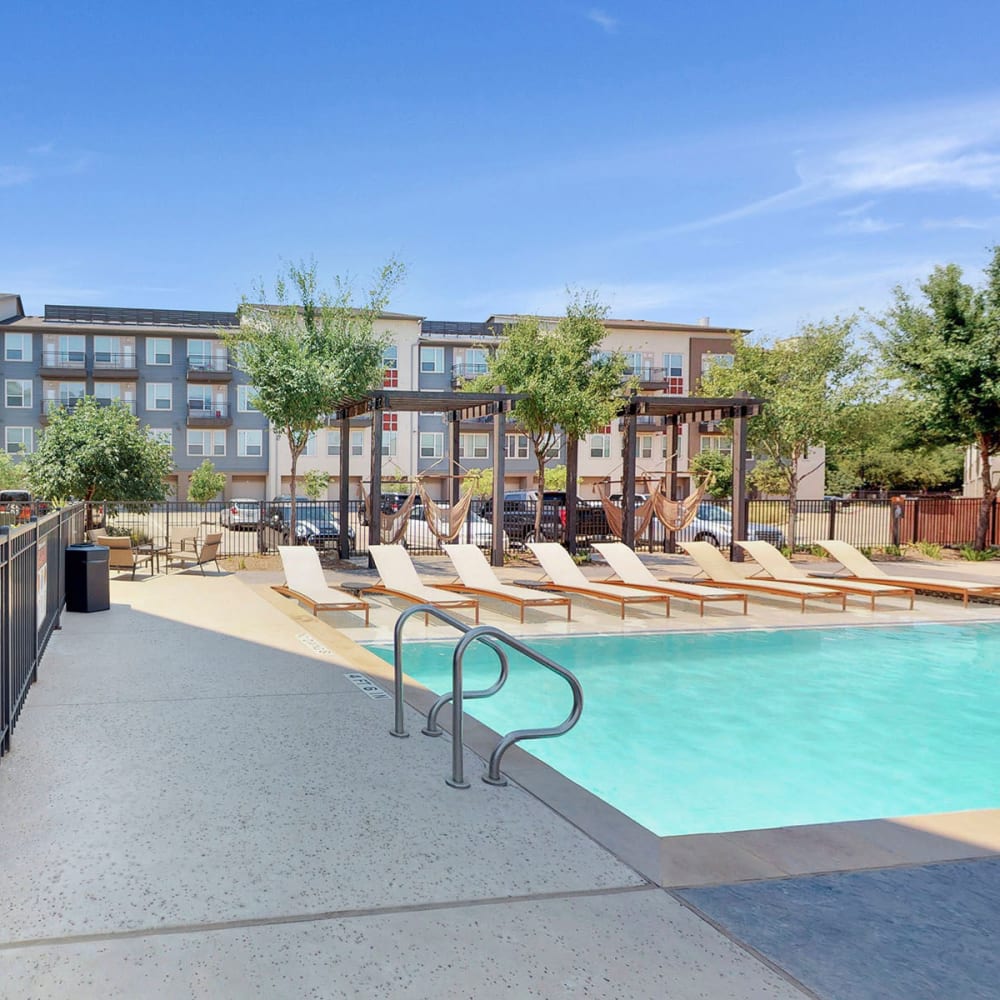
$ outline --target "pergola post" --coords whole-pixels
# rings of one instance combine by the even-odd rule
[[[677,500],[678,487],[677,483],[679,458],[679,439],[677,414],[666,417],[667,425],[667,452],[666,471],[669,482],[669,499]],[[665,553],[674,554],[677,550],[675,532],[664,531]]]
[[[349,493],[350,449],[349,445],[350,433],[350,419],[346,416],[341,416],[339,422],[340,436],[339,475],[339,500],[340,522],[339,555],[341,559],[348,559],[350,555],[350,546],[348,534],[349,526]]]
[[[504,564],[503,528],[505,471],[505,436],[506,414],[503,403],[496,403],[494,408],[492,429],[493,467],[492,542],[491,562],[493,566],[500,567]]]
[[[637,403],[631,399],[624,415],[625,425],[625,433],[623,437],[622,506],[623,511],[622,532],[622,541],[630,548],[635,549],[635,474],[637,443]]]
[[[579,464],[579,439],[567,434],[566,479],[566,545],[570,555],[575,555],[577,551],[577,529],[578,523],[577,500],[577,484]],[[539,491],[544,504],[544,483],[543,488]]]
[[[734,407],[732,433],[733,445],[732,534],[732,542],[746,539],[747,528],[746,461],[746,429],[747,411],[746,407]],[[730,560],[736,562],[744,562],[744,554],[741,547],[731,543]]]
[[[372,430],[371,439],[372,443],[370,489],[371,513],[369,524],[369,545],[381,543],[382,497],[382,451],[383,429],[383,406],[381,398],[374,397],[370,410],[372,417]],[[369,557],[369,567],[374,569],[374,561]]]
[[[460,485],[461,467],[460,463],[461,431],[461,421],[459,412],[453,410],[448,413],[450,435],[449,436],[449,485],[445,492],[446,499],[453,506],[458,503],[460,495]]]

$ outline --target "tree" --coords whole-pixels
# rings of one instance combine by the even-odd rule
[[[87,501],[163,501],[170,492],[165,478],[173,471],[171,444],[150,436],[126,406],[119,403],[104,405],[88,395],[77,401],[72,411],[60,406],[50,412],[48,427],[42,432],[37,450],[26,459],[26,478],[35,495],[56,500],[75,498]],[[92,526],[91,509],[88,505],[87,528]]]
[[[461,481],[463,490],[470,491],[477,497],[487,497],[492,495],[494,476],[492,467],[470,468]]]
[[[237,364],[251,379],[253,403],[286,438],[291,452],[291,537],[295,537],[298,462],[311,436],[326,425],[327,417],[343,400],[361,395],[383,384],[383,352],[390,339],[388,334],[376,332],[376,325],[394,287],[401,281],[405,268],[392,259],[377,273],[360,306],[354,304],[351,281],[336,277],[332,294],[318,290],[315,261],[290,266],[276,281],[271,304],[263,285],[257,289],[257,303],[244,300],[240,308],[240,328],[221,333]]]
[[[538,469],[538,483],[546,483],[546,459],[564,434],[571,448],[584,436],[613,421],[631,385],[624,382],[626,363],[620,353],[601,355],[596,351],[606,332],[603,321],[608,312],[593,293],[572,293],[565,314],[551,330],[536,317],[525,317],[506,329],[496,353],[488,360],[487,372],[467,385],[474,391],[489,391],[499,386],[512,393],[524,393],[526,398],[517,402],[513,410],[514,421],[531,442]],[[535,537],[541,537],[542,504],[536,508]]]
[[[703,451],[693,457],[690,462],[690,470],[699,486],[706,478],[712,477],[706,489],[709,496],[718,499],[728,498],[732,495],[733,477],[733,467],[732,456],[716,451]]]
[[[15,463],[8,452],[4,451],[0,453],[0,489],[13,489],[22,487],[24,483],[26,468],[24,463]]]
[[[799,481],[799,463],[814,446],[829,444],[836,436],[840,410],[859,396],[858,376],[864,359],[850,344],[855,324],[853,317],[826,324],[804,325],[795,337],[768,344],[751,342],[745,334],[734,334],[732,366],[714,363],[703,377],[701,392],[707,396],[734,396],[743,391],[764,401],[762,412],[747,422],[747,447],[770,464],[767,468],[789,497],[789,538],[794,539]]]
[[[212,500],[226,487],[226,474],[216,471],[214,464],[207,457],[194,471],[190,478],[188,486],[188,497],[196,503],[204,504]]]
[[[303,492],[305,496],[312,500],[319,500],[328,491],[330,480],[330,475],[317,469],[312,469],[303,478]]]
[[[940,444],[974,445],[980,457],[983,491],[973,546],[977,550],[984,550],[996,493],[990,459],[1000,451],[1000,246],[993,246],[984,288],[978,290],[962,281],[962,270],[954,264],[938,266],[920,287],[923,301],[915,301],[901,286],[894,289],[895,304],[879,322],[886,334],[881,341],[883,357],[918,405],[920,427],[930,441]]]

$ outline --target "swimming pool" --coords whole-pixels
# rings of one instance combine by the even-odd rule
[[[660,836],[741,830],[1000,806],[1000,624],[809,629],[537,639],[534,647],[577,673],[585,693],[584,714],[574,730],[558,739],[530,742],[521,746]],[[497,731],[559,723],[570,710],[566,683],[512,652],[510,681],[494,698],[466,702],[466,711]],[[405,672],[438,693],[450,689],[452,643],[407,643],[404,659]],[[474,646],[465,659],[467,689],[487,686],[496,676],[496,655]],[[371,650],[391,663],[392,650],[373,646]]]

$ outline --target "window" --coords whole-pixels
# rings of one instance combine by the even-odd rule
[[[215,407],[213,403],[213,392],[211,386],[197,385],[188,385],[187,390],[187,398],[188,410],[193,413],[207,412],[209,416],[214,412]]]
[[[33,451],[33,429],[29,427],[22,427],[6,426],[5,431],[5,449],[8,454],[29,453]]]
[[[459,434],[459,457],[470,459],[484,459],[489,457],[489,441],[490,435],[486,433]]]
[[[187,455],[192,456],[226,456],[226,438],[224,430],[187,430]]]
[[[85,360],[85,337],[81,335],[65,335],[58,338],[59,361],[64,362],[69,362],[75,365],[83,365]]]
[[[649,374],[649,365],[644,365],[642,352],[622,352],[626,363],[626,374],[648,378]]]
[[[254,390],[253,386],[242,384],[237,386],[237,408],[238,412],[259,412],[258,408],[254,405]]]
[[[340,429],[327,430],[327,456],[339,457],[341,452]]]
[[[170,365],[172,361],[171,339],[167,338],[146,338],[146,360],[148,365]]]
[[[652,459],[653,453],[653,435],[639,435],[637,438],[637,457],[646,460]]]
[[[6,379],[5,404],[7,408],[21,408],[30,409],[32,405],[32,390],[33,384],[32,380]]]
[[[69,408],[79,399],[84,397],[86,390],[86,385],[82,382],[61,382],[58,386],[58,394],[57,405],[63,405]]]
[[[187,342],[187,357],[189,369],[213,371],[212,341],[206,340],[196,340],[192,339]]]
[[[590,435],[590,456],[593,458],[609,458],[611,453],[611,434],[601,433]]]
[[[237,435],[237,454],[241,457],[260,457],[263,453],[263,429],[249,429],[247,430],[238,430]]]
[[[315,457],[317,453],[317,432],[312,431],[307,439],[305,447],[301,454],[305,457]]]
[[[669,434],[663,434],[661,440],[661,455],[665,460],[668,456],[668,449],[670,438]],[[683,436],[684,428],[684,424],[678,424],[676,429],[677,435],[677,449],[679,454],[681,451],[681,443]]]
[[[718,354],[707,352],[702,355],[701,362],[701,371],[702,375],[706,374],[713,364],[717,364],[724,367],[732,367],[734,362],[734,355],[730,353],[722,353]]]
[[[398,413],[383,413],[382,422],[383,433],[381,454],[385,457],[395,457],[397,453]]]
[[[130,364],[135,362],[131,356],[127,359],[123,357],[121,346],[121,338],[108,336],[94,336],[94,362],[98,365],[124,365],[126,361]]]
[[[420,373],[440,373],[444,371],[444,347],[421,347],[419,357]]]
[[[703,452],[713,452],[732,457],[733,445],[732,438],[724,436],[712,437],[702,436],[700,443],[700,450]]]
[[[529,454],[529,445],[527,436],[520,434],[505,434],[505,454],[507,459],[523,458],[527,458]]]
[[[394,345],[388,345],[384,350],[383,356],[384,378],[383,385],[387,388],[398,388],[399,383],[398,360],[398,348]]]
[[[162,442],[172,447],[173,443],[172,439],[173,433],[171,428],[158,428],[146,427],[147,436],[152,440]]]
[[[168,410],[172,409],[172,385],[169,383],[147,383],[146,390],[146,406],[147,410]]]
[[[32,334],[5,333],[4,357],[5,361],[32,361]]]
[[[419,458],[436,459],[443,457],[443,447],[444,437],[443,433],[423,432],[419,436]]]
[[[670,353],[663,356],[665,390],[667,394],[683,395],[684,391],[683,368],[683,355]]]
[[[480,348],[466,348],[464,362],[461,373],[467,377],[473,378],[479,375],[486,373],[488,366],[488,359],[487,350]]]
[[[350,440],[350,452],[352,456],[360,456],[363,454],[364,436],[364,432],[360,430],[355,431],[351,431]]]

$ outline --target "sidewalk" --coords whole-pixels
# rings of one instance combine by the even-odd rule
[[[16,733],[13,751],[0,768],[0,996],[13,998],[422,997],[792,998],[809,995],[686,907],[677,895],[655,887],[514,784],[495,789],[474,778],[467,792],[446,787],[448,739],[390,738],[392,700],[371,697],[345,676],[352,668],[304,634],[302,627],[233,576],[174,575],[139,581],[113,581],[110,613],[66,615],[46,654]],[[477,777],[483,764],[468,754],[467,772]],[[407,727],[417,734],[420,720],[410,712]]]

